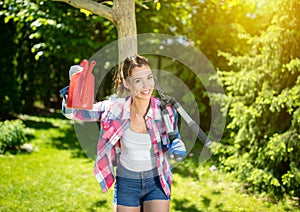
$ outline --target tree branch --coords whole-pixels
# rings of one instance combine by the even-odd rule
[[[51,0],[53,1],[64,2],[76,8],[79,8],[87,10],[94,14],[101,16],[111,21],[115,24],[116,22],[116,16],[113,9],[100,3],[98,3],[92,0]]]

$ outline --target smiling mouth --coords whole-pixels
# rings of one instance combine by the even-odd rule
[[[141,91],[140,93],[145,95],[149,95],[151,92],[151,90],[144,90],[146,91]]]

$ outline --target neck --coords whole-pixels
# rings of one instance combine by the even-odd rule
[[[131,110],[135,113],[141,115],[145,115],[148,109],[150,103],[150,99],[145,99],[133,98],[133,100],[131,106]]]

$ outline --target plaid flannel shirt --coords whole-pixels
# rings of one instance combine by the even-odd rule
[[[114,98],[96,103],[91,110],[85,110],[66,108],[65,105],[66,96],[64,95],[62,111],[67,118],[75,120],[90,121],[101,121],[101,126],[97,150],[97,155],[94,168],[94,173],[99,184],[103,192],[106,192],[113,184],[115,180],[114,173],[114,167],[118,162],[118,155],[120,152],[120,139],[124,133],[130,126],[130,105],[133,98]],[[158,98],[151,97],[149,109],[145,117],[146,126],[151,138],[156,159],[156,163],[161,185],[166,195],[170,197],[172,180],[172,173],[167,150],[168,150],[169,139],[167,134],[165,125],[161,114],[160,101]],[[172,107],[167,107],[170,114],[171,123],[173,123],[175,133],[178,138],[181,138],[178,132],[177,121],[178,115]]]

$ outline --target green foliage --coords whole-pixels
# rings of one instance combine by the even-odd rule
[[[192,9],[190,4],[186,1],[170,1],[166,0],[161,2],[157,1],[143,1],[143,3],[138,3],[136,7],[137,21],[137,27],[138,33],[147,33],[151,32],[172,35],[176,35],[185,39],[187,39],[186,31],[188,26],[189,26],[191,15],[190,13]],[[148,20],[146,24],[145,25],[145,20]]]
[[[19,79],[14,65],[16,61],[15,60],[15,56],[17,51],[16,46],[13,42],[14,38],[16,34],[15,28],[12,22],[4,23],[4,17],[0,17],[0,24],[1,30],[6,33],[0,33],[0,40],[4,41],[6,42],[2,42],[2,46],[0,52],[0,65],[1,63],[0,76],[1,74],[0,81],[1,88],[0,97],[0,103],[1,107],[0,114],[0,120],[10,118],[16,113],[20,112],[21,110],[19,99],[20,97]]]
[[[299,15],[300,4],[296,1],[290,2],[278,2],[274,6],[276,10],[269,26],[258,35],[246,34],[246,40],[249,45],[248,51],[242,54],[220,52],[220,56],[226,58],[231,68],[230,71],[219,71],[226,92],[227,104],[229,118],[227,127],[228,131],[228,140],[215,149],[215,153],[220,155],[220,161],[226,170],[234,170],[238,177],[246,182],[252,190],[269,193],[275,197],[279,198],[287,194],[299,197],[300,193],[300,164],[299,160],[300,154],[300,118],[299,114],[300,108],[300,61],[299,46],[300,36],[298,32],[300,28]],[[245,34],[245,30],[240,33]]]
[[[4,35],[7,37],[4,43],[7,43],[7,48],[1,48],[0,53],[4,55],[7,50],[9,57],[2,63],[5,64],[5,69],[1,70],[2,74],[6,78],[0,78],[7,81],[7,85],[4,93],[2,99],[8,99],[6,104],[7,108],[1,113],[6,114],[13,112],[33,113],[34,103],[38,101],[47,107],[58,107],[60,99],[58,90],[68,84],[68,68],[75,63],[79,63],[82,59],[91,57],[99,48],[116,37],[116,31],[113,26],[108,24],[103,18],[87,14],[83,11],[74,8],[64,3],[50,1],[36,0],[16,1],[10,0],[0,1],[1,9],[0,16],[5,28],[9,28]],[[7,106],[12,105],[8,100],[12,102],[18,100],[17,106],[21,106],[19,110]],[[2,119],[6,118],[1,115]]]
[[[26,134],[26,130],[25,126],[21,120],[15,120],[9,121],[11,120],[7,120],[3,122],[0,122],[0,153],[4,153],[8,151],[16,152],[20,149],[18,148],[27,141]]]

